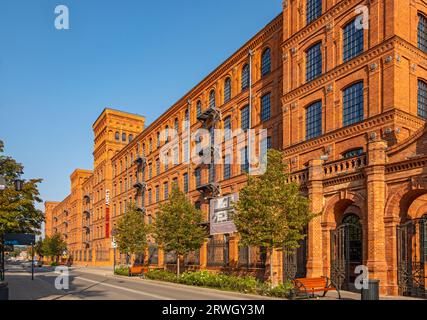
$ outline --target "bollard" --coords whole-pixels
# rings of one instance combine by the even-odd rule
[[[10,300],[9,299],[9,291],[8,284],[5,282],[0,282],[0,301]]]
[[[369,289],[362,289],[362,300],[380,300],[379,294],[379,290],[380,280],[369,280]]]

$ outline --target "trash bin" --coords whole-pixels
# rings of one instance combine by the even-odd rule
[[[379,290],[380,280],[369,280],[369,289],[362,289],[362,300],[379,300]]]
[[[0,282],[0,301],[10,300],[9,299],[9,291],[8,284],[4,282]]]

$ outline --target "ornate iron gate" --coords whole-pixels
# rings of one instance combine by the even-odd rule
[[[355,267],[363,263],[362,250],[362,228],[357,217],[358,216],[350,215],[349,218],[344,220],[344,222],[349,221],[340,226],[335,230],[331,232],[331,280],[338,289],[343,290],[349,290],[353,289],[351,283],[354,277],[354,271]]]
[[[425,267],[427,251],[427,245],[426,240],[427,234],[427,216],[424,216],[422,219],[412,220],[404,224],[397,227],[398,265],[398,280],[399,294],[404,296],[427,297],[426,286],[426,280]]]
[[[229,244],[228,239],[224,240],[215,240],[211,239],[207,245],[207,265],[210,267],[227,267],[229,263]]]
[[[285,249],[283,253],[283,281],[286,282],[293,279],[306,277],[307,253],[307,239],[304,239],[301,243],[298,249],[287,250]]]

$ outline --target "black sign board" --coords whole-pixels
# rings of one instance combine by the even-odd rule
[[[35,243],[35,235],[29,234],[5,234],[4,237],[4,245],[9,246],[27,246],[34,245]]]

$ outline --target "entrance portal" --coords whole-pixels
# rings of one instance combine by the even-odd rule
[[[420,219],[412,220],[397,227],[398,249],[398,280],[399,294],[403,296],[411,296],[427,298],[425,265],[427,256],[427,214]]]
[[[363,247],[362,226],[360,222],[360,218],[354,214],[348,214],[343,220],[341,225],[335,230],[331,232],[331,279],[338,289],[353,291],[357,291],[355,288],[355,281],[357,276],[354,272],[356,267],[363,264]]]

